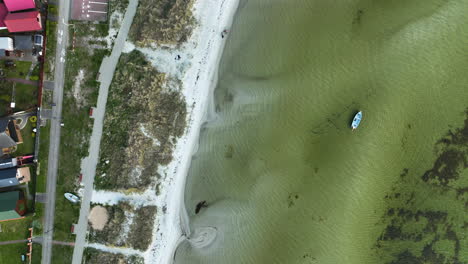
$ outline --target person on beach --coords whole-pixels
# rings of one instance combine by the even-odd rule
[[[223,39],[226,34],[227,36],[228,31],[225,29],[224,29],[221,34],[221,36]]]

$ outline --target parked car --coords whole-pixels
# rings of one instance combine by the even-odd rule
[[[34,35],[34,45],[36,45],[42,47],[43,45],[43,36],[41,35]]]

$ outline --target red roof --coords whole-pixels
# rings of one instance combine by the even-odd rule
[[[12,12],[22,10],[31,9],[35,8],[35,5],[34,0],[4,0],[4,2],[9,12]]]
[[[5,23],[3,22],[5,21],[3,21],[6,16],[8,12],[7,8],[6,8],[5,4],[1,3],[0,4],[0,27],[6,27]]]
[[[9,13],[6,17],[4,21],[7,27],[9,32],[18,32],[33,31],[37,31],[42,28],[40,15],[38,11],[31,11],[29,12],[13,13]]]

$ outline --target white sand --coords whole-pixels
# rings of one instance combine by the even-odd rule
[[[194,15],[199,24],[187,44],[177,51],[171,51],[166,49],[154,50],[146,49],[142,50],[159,70],[180,78],[183,84],[182,90],[188,107],[188,127],[183,137],[179,139],[174,154],[174,159],[164,170],[166,177],[161,189],[161,195],[157,197],[160,204],[167,207],[167,214],[162,214],[160,209],[155,220],[159,223],[154,227],[153,241],[145,255],[145,262],[158,264],[171,263],[176,248],[181,239],[183,233],[189,233],[186,213],[184,205],[184,195],[186,178],[192,156],[196,150],[201,126],[205,120],[207,111],[212,95],[213,90],[217,82],[217,72],[226,38],[221,38],[221,32],[225,29],[230,29],[234,15],[238,6],[238,0],[197,0],[194,6]],[[178,61],[173,60],[178,53],[182,58]]]
[[[239,0],[196,0],[193,11],[198,24],[189,40],[179,48],[169,47],[137,48],[144,53],[147,57],[158,70],[167,74],[169,78],[176,78],[182,81],[182,91],[187,104],[187,128],[184,135],[178,140],[174,153],[174,159],[168,166],[157,170],[165,179],[161,182],[160,195],[156,195],[153,188],[149,188],[141,194],[126,194],[118,192],[100,191],[93,191],[92,202],[104,204],[116,204],[120,201],[126,201],[136,207],[144,205],[154,205],[158,207],[155,225],[153,231],[153,240],[148,250],[143,253],[146,263],[164,264],[172,262],[174,253],[178,244],[185,239],[185,235],[189,235],[188,220],[184,205],[184,195],[186,178],[192,155],[196,152],[201,125],[207,119],[207,111],[212,99],[212,93],[217,81],[217,70],[227,36],[221,39],[221,32],[226,29],[230,29],[234,15],[237,9]],[[209,229],[196,231],[196,237],[193,242],[198,247],[205,247],[214,240],[216,233]],[[95,243],[87,245],[105,251],[127,254],[142,254],[142,252],[127,248],[114,248]],[[129,52],[136,48],[133,44],[127,41],[123,52]],[[181,56],[180,60],[174,60],[177,55]]]

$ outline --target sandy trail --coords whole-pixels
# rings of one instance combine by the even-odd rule
[[[128,52],[137,49],[146,55],[146,56],[159,71],[166,73],[168,77],[181,80],[182,84],[181,90],[186,101],[187,107],[187,128],[183,136],[178,140],[173,154],[174,160],[167,166],[158,170],[159,174],[163,175],[164,179],[161,183],[160,194],[156,195],[152,187],[142,193],[126,194],[120,192],[100,191],[93,191],[92,202],[104,204],[116,204],[120,201],[126,201],[136,207],[150,204],[158,207],[155,225],[153,229],[153,240],[148,250],[143,252],[128,248],[114,248],[99,244],[91,244],[87,245],[102,250],[127,254],[143,254],[146,263],[155,263],[159,264],[172,263],[174,254],[178,244],[190,235],[187,215],[184,204],[184,195],[186,178],[192,156],[196,152],[201,125],[206,121],[208,110],[212,101],[212,94],[217,82],[217,75],[218,67],[227,37],[222,38],[221,34],[225,29],[229,29],[238,6],[238,0],[197,0],[193,7],[193,12],[198,24],[189,40],[180,47],[165,47],[139,48],[127,41],[123,52]],[[206,247],[216,238],[216,229],[211,227],[196,229],[190,242],[197,247]]]

